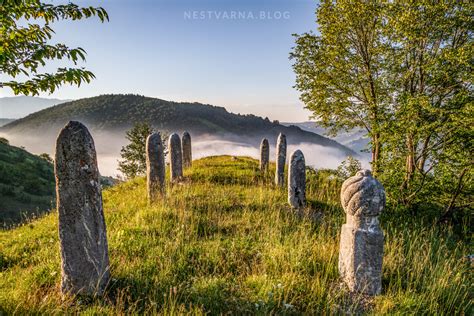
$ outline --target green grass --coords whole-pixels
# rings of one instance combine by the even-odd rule
[[[257,162],[249,158],[221,156],[196,160],[192,169],[186,171],[184,183],[168,188],[166,198],[153,205],[147,205],[144,179],[137,179],[106,190],[103,194],[111,263],[112,280],[105,297],[86,300],[61,299],[59,294],[60,264],[57,225],[57,216],[55,212],[17,228],[0,232],[0,314],[18,313],[57,314],[63,313],[108,314],[112,315],[129,313],[192,314],[341,314],[345,313],[390,314],[472,314],[472,279],[470,265],[463,258],[468,252],[468,247],[458,240],[449,227],[441,228],[431,225],[423,225],[416,220],[402,221],[388,210],[381,221],[386,238],[383,274],[383,294],[372,300],[345,292],[339,281],[337,267],[340,226],[345,220],[338,202],[339,182],[320,174],[308,174],[308,196],[310,208],[302,215],[296,216],[286,205],[286,190],[272,187],[272,175],[262,175],[257,172]]]

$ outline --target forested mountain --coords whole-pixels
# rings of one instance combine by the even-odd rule
[[[31,154],[23,149],[9,145],[5,139],[0,139],[0,226],[7,225],[21,221],[22,217],[40,213],[45,211],[51,209],[54,199],[54,175],[52,163],[45,157],[41,157]]]
[[[333,140],[301,129],[295,126],[285,126],[273,121],[252,115],[244,115],[229,113],[225,108],[199,103],[174,102],[153,98],[135,95],[104,95],[96,97],[82,99],[65,103],[34,113],[0,128],[0,132],[15,136],[28,137],[35,137],[41,130],[41,136],[56,135],[60,129],[70,120],[78,120],[84,123],[94,132],[116,132],[121,133],[139,122],[147,122],[157,129],[169,132],[173,131],[180,132],[187,130],[196,135],[207,135],[222,139],[236,140],[254,145],[258,143],[262,137],[267,137],[271,141],[275,141],[280,132],[284,132],[292,143],[309,143],[337,149],[347,155],[354,155],[353,151]]]

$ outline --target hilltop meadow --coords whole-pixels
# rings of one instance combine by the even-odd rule
[[[65,314],[324,315],[473,315],[472,241],[474,122],[473,66],[474,46],[474,1],[385,1],[321,0],[303,9],[298,1],[285,1],[293,21],[264,21],[230,23],[207,20],[190,21],[170,17],[183,7],[164,3],[156,7],[138,2],[121,8],[111,2],[112,26],[67,29],[64,22],[92,19],[109,23],[108,9],[69,3],[52,4],[43,0],[0,1],[1,36],[0,87],[16,95],[87,96],[126,89],[134,94],[106,94],[67,102],[31,113],[44,106],[26,105],[24,114],[0,117],[0,247],[0,314]],[[290,163],[289,189],[274,185],[274,164],[264,173],[270,145],[262,141],[262,167],[251,157],[264,137],[272,145],[281,132],[291,141],[286,151],[302,150]],[[148,183],[164,185],[164,147],[159,141],[162,136],[187,131],[193,136],[194,163],[182,177],[179,135],[170,135],[171,179],[166,185],[166,194],[151,203],[154,192],[147,196],[144,166],[148,167]],[[232,103],[246,113],[262,107],[272,120],[251,114],[230,113],[226,108],[193,102],[176,102],[143,96],[136,93]],[[102,160],[111,162],[120,151],[123,160],[119,166],[127,181],[102,189],[100,182],[115,183],[115,179],[99,177],[95,148],[97,146],[102,174],[111,176]],[[301,109],[330,137],[359,134],[345,145],[315,133],[315,126],[280,124],[278,119],[293,120]],[[243,9],[286,9],[269,1],[241,3]],[[370,153],[370,169],[342,183],[361,168]],[[89,47],[95,70],[84,67],[87,51],[82,46]],[[136,124],[150,125],[146,133],[133,133]],[[64,90],[55,95],[63,84],[80,87],[81,91]],[[222,2],[217,8],[224,11],[239,8]],[[154,131],[159,131],[151,146],[144,140]],[[54,207],[54,181],[57,186],[58,211]],[[34,207],[25,221],[20,211]],[[88,90],[81,87],[97,78],[98,82]],[[54,147],[57,132],[72,119],[71,125],[62,130]],[[50,156],[55,147],[55,176]],[[212,41],[195,41],[205,33]],[[159,172],[150,172],[153,159]],[[294,74],[289,76],[288,57]],[[347,217],[341,207],[341,194]],[[41,155],[30,155],[23,148]]]
[[[370,298],[348,293],[341,284],[337,268],[340,229],[345,219],[338,199],[342,177],[330,170],[307,170],[307,192],[308,204],[304,212],[296,214],[287,206],[287,190],[273,186],[273,174],[260,174],[257,160],[245,157],[218,156],[197,160],[186,172],[183,183],[167,187],[167,196],[150,206],[146,201],[145,178],[137,178],[103,191],[104,207],[111,264],[111,281],[103,298],[61,298],[59,288],[61,274],[56,211],[10,230],[0,230],[0,314],[50,314],[75,313],[119,315],[140,313],[179,314],[333,314],[360,313],[376,315],[385,314],[472,314],[472,267],[465,257],[469,252],[467,240],[469,235],[467,226],[433,225],[429,217],[410,216],[388,205],[381,217],[381,224],[385,234],[382,295]]]

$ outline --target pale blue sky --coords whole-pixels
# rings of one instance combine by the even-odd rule
[[[92,83],[79,88],[64,86],[52,95],[43,94],[42,96],[66,99],[74,99],[108,93],[132,93],[176,101],[194,101],[223,106],[232,112],[251,113],[285,121],[305,121],[310,113],[304,110],[297,93],[293,88],[294,76],[288,56],[294,42],[292,34],[316,29],[315,12],[317,0],[247,0],[243,1],[211,0],[107,0],[103,1],[73,1],[81,5],[103,6],[110,14],[110,23],[99,24],[96,19],[77,22],[68,21],[55,24],[56,35],[54,41],[66,43],[70,46],[82,46],[88,53],[86,67],[98,77]],[[1,91],[1,96],[10,96],[9,91]]]

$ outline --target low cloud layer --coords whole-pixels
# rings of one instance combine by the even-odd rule
[[[198,159],[204,157],[218,155],[248,156],[259,159],[259,148],[250,144],[220,139],[213,137],[197,136],[193,138],[193,158]],[[108,133],[96,133],[92,132],[96,146],[98,157],[99,169],[102,175],[111,176],[115,176],[119,175],[119,171],[117,170],[121,147],[127,143],[123,135]],[[290,144],[288,146],[288,159],[293,151],[299,149],[303,152],[305,156],[306,164],[315,168],[337,168],[346,157],[342,152],[336,149],[317,145],[309,143]],[[35,154],[46,153],[54,156],[54,147],[55,137],[44,135],[40,137],[33,136],[29,137],[18,137],[0,133],[0,137],[4,137],[8,139],[12,145],[25,147],[25,149]],[[270,160],[275,161],[275,144],[270,144]],[[368,161],[363,160],[362,163],[364,167],[369,167]]]

